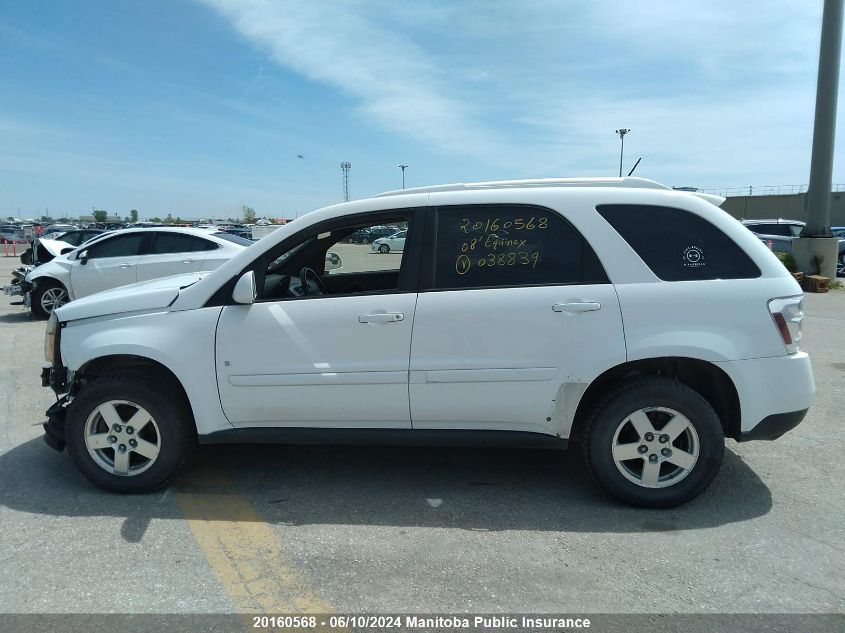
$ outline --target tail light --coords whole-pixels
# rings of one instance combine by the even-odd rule
[[[803,295],[790,297],[772,299],[767,303],[774,323],[780,334],[788,353],[792,354],[798,352],[802,325],[804,315],[803,310]]]

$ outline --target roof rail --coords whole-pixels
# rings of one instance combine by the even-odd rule
[[[568,187],[601,187],[640,188],[670,190],[669,187],[648,179],[637,177],[586,177],[584,178],[557,178],[495,181],[451,184],[420,187],[389,191],[378,194],[372,197],[385,197],[411,194],[488,189],[517,188]]]

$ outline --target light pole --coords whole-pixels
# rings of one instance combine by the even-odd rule
[[[402,189],[405,189],[405,169],[409,166],[405,164],[401,164],[397,166],[401,169],[402,173]]]
[[[622,168],[624,149],[624,136],[632,130],[624,128],[620,128],[614,131],[619,134],[621,142],[620,154],[619,175],[621,178],[622,174]]]

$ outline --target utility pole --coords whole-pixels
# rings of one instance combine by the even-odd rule
[[[402,189],[405,189],[405,169],[409,166],[405,164],[401,164],[397,166],[401,169],[402,173]]]
[[[349,200],[349,172],[351,168],[351,162],[345,161],[340,163],[343,174],[343,183],[344,199],[347,203]]]
[[[838,241],[830,235],[830,211],[832,175],[841,47],[843,24],[843,0],[825,0],[822,21],[815,115],[809,186],[805,199],[806,223],[801,235],[796,246],[794,254],[799,267],[805,271],[816,272],[814,262],[820,260],[818,274],[835,279],[838,253]]]
[[[622,175],[622,169],[624,149],[624,136],[632,130],[629,129],[621,128],[614,131],[619,134],[621,142],[620,154],[619,173],[620,178]]]
[[[825,0],[821,34],[820,53],[815,110],[815,117],[809,185],[806,198],[807,223],[801,235],[830,237],[830,205],[839,73],[843,20],[843,0]]]

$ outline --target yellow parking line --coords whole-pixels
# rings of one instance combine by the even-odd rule
[[[326,613],[333,611],[330,605],[319,597],[315,588],[295,570],[274,531],[258,514],[248,500],[235,491],[230,481],[218,472],[192,472],[187,487],[184,480],[178,486],[185,491],[175,492],[175,497],[197,542],[226,594],[232,599],[238,612],[278,614],[299,612]]]

